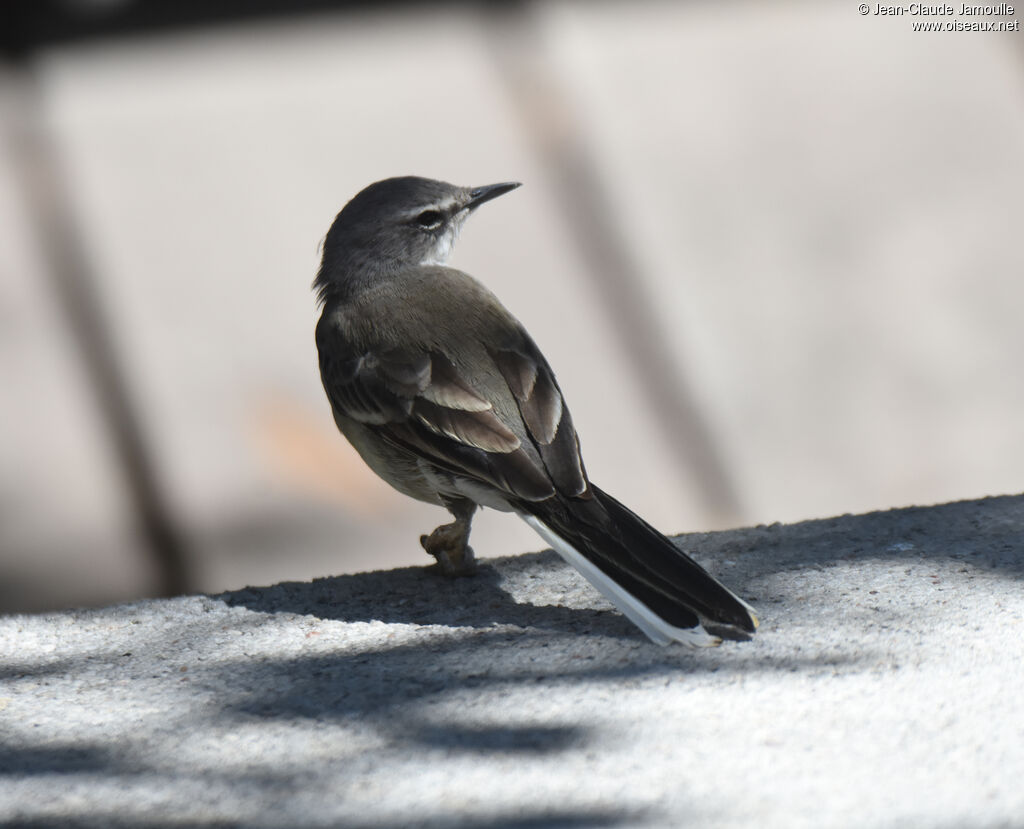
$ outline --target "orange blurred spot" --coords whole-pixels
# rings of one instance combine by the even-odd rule
[[[389,511],[400,496],[377,477],[336,429],[331,421],[289,398],[277,395],[257,401],[253,408],[252,432],[261,452],[284,480],[310,495],[344,505],[346,509],[358,514],[380,515]]]

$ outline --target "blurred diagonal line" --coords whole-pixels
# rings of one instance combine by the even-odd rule
[[[545,58],[544,44],[529,2],[515,2],[489,11],[484,17],[499,74],[552,183],[568,225],[609,314],[620,342],[654,407],[666,446],[694,481],[707,510],[716,521],[734,523],[744,514],[737,489],[704,415],[658,321],[639,268],[622,233],[583,131],[575,118],[573,103],[558,83],[551,62]]]
[[[19,63],[6,73],[18,111],[9,122],[8,129],[24,203],[38,235],[39,248],[61,309],[81,356],[82,363],[110,434],[110,439],[132,498],[139,527],[157,568],[161,595],[175,595],[189,591],[190,583],[185,544],[161,490],[155,466],[123,376],[96,289],[96,281],[71,205],[60,155],[46,127],[38,81],[30,63]]]

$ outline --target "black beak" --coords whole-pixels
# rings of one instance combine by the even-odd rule
[[[502,195],[521,186],[520,182],[507,182],[488,185],[474,188],[469,191],[469,201],[465,204],[465,209],[474,209],[485,202]]]

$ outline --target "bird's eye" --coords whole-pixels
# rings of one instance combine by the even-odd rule
[[[434,229],[440,226],[442,219],[442,214],[436,210],[425,210],[417,216],[415,221],[418,226],[425,229]]]

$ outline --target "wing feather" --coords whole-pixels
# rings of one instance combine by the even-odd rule
[[[474,477],[527,502],[543,500],[559,492],[564,495],[590,497],[575,430],[550,367],[528,335],[510,316],[501,334],[507,347],[482,350],[481,377],[470,376],[448,356],[437,343],[396,347],[388,343],[402,338],[375,333],[371,326],[361,326],[357,345],[350,339],[344,312],[331,313],[326,310],[316,329],[322,379],[336,416],[348,417],[374,429],[380,437],[454,474]]]
[[[525,332],[521,331],[521,341],[515,349],[495,349],[491,351],[492,358],[516,399],[524,422],[553,483],[562,494],[570,496],[584,495],[588,490],[588,484],[572,420],[552,371],[536,346]]]
[[[489,409],[485,411],[468,411],[440,406],[422,398],[414,402],[413,411],[418,420],[432,431],[486,452],[509,453],[519,449],[521,442],[514,432],[510,429]]]

